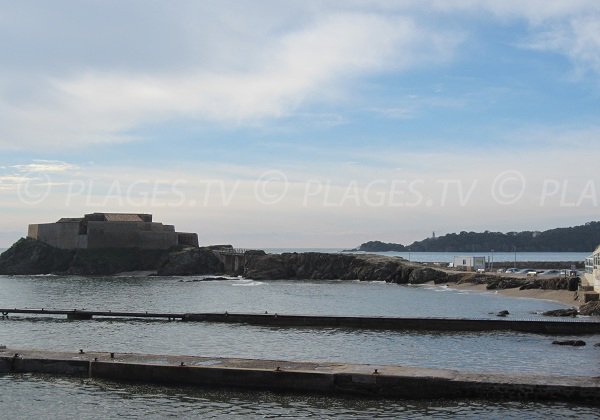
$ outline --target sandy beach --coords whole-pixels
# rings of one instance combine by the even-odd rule
[[[517,288],[494,290],[487,290],[485,284],[480,284],[464,283],[460,284],[452,283],[448,283],[448,287],[455,289],[476,291],[483,292],[497,292],[502,295],[511,297],[543,299],[553,301],[573,307],[579,307],[582,303],[575,299],[575,292],[564,290],[553,290],[533,289],[521,290]]]

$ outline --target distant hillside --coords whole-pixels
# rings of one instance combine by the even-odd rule
[[[592,252],[600,243],[600,222],[596,221],[579,226],[563,228],[557,228],[541,232],[528,231],[503,233],[486,231],[481,233],[463,231],[459,233],[453,233],[435,238],[429,238],[421,241],[417,241],[407,246],[399,244],[374,241],[364,243],[355,250],[369,252],[384,252],[388,251],[405,252],[409,251],[416,252],[488,252],[492,249],[497,252],[511,252],[515,249],[520,252]]]

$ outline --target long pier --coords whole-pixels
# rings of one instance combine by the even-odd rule
[[[361,395],[369,397],[383,397],[392,399],[477,398],[515,400],[546,400],[600,404],[600,377],[577,377],[461,372],[455,370],[419,368],[384,365],[368,365],[319,362],[303,362],[163,355],[87,352],[81,351],[77,353],[0,348],[0,374],[15,373],[39,373],[105,379],[120,381],[200,386],[206,387],[237,388],[337,395]]]
[[[479,319],[457,318],[414,318],[400,317],[301,315],[269,313],[258,314],[254,313],[177,313],[106,311],[42,309],[0,309],[0,313],[4,318],[14,314],[29,315],[64,315],[71,320],[90,320],[94,318],[134,318],[180,320],[186,322],[201,322],[245,324],[263,326],[294,327],[349,328],[383,330],[442,331],[462,331],[481,332],[498,330],[531,333],[577,335],[600,334],[600,320],[565,319],[546,320],[534,319]]]

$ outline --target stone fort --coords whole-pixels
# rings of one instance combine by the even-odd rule
[[[153,222],[151,214],[96,213],[92,213],[80,218],[62,218],[55,223],[37,224],[29,224],[28,237],[44,242],[57,248],[66,249],[132,248],[151,249],[166,249],[179,245],[193,246],[198,247],[198,237],[196,233],[190,233],[176,232],[174,226]]]

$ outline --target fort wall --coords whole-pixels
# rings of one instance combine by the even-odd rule
[[[82,218],[62,218],[57,223],[37,224],[29,225],[27,237],[38,240],[60,249],[84,249],[117,248],[166,249],[179,245],[198,246],[198,236],[194,233],[176,232],[175,226],[152,222],[152,215],[146,214],[91,213],[86,215]]]
[[[178,245],[178,235],[175,231],[173,226],[166,226],[159,223],[131,222],[88,222],[88,249],[101,248],[122,248],[135,247],[145,249],[166,249]]]

